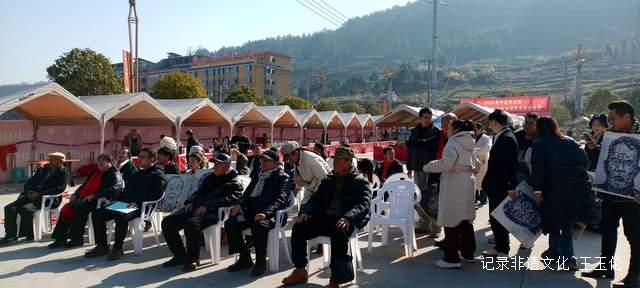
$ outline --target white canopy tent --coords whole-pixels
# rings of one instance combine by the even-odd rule
[[[268,117],[259,110],[257,105],[252,102],[246,102],[242,103],[228,103],[218,104],[218,108],[228,115],[231,120],[232,126],[231,130],[233,135],[233,127],[243,127],[245,126],[253,128],[253,140],[255,140],[255,127],[270,127],[271,121]]]
[[[293,110],[296,114],[303,128],[303,137],[302,142],[306,144],[306,140],[309,130],[310,129],[318,129],[324,131],[324,125],[322,120],[320,116],[316,110],[312,109],[297,109]],[[319,142],[323,141],[321,138]]]
[[[457,105],[451,112],[455,114],[459,119],[475,121],[481,122],[484,126],[488,126],[488,115],[494,111],[495,109],[479,105],[474,103],[469,102],[465,102]],[[524,121],[524,117],[513,114],[506,112],[509,117],[510,125],[515,128],[521,127]]]
[[[175,127],[176,120],[176,116],[173,114],[157,101],[146,93],[140,93],[121,94],[113,95],[89,96],[79,96],[78,98],[101,114],[101,136],[100,153],[104,153],[105,132],[106,124],[110,121],[114,123],[114,137],[117,137],[118,126],[125,125],[154,126],[168,126]]]
[[[392,110],[378,118],[375,122],[376,127],[380,128],[401,127],[412,127],[420,123],[419,112],[422,108],[401,104]],[[435,118],[439,117],[444,114],[444,112],[436,109],[431,109],[433,113],[433,117]]]
[[[359,114],[358,117],[360,124],[361,122],[362,128],[362,143],[366,142],[365,139],[365,129],[369,129],[372,132],[374,132],[375,126],[375,122],[373,118],[370,114]],[[371,141],[371,140],[372,139],[368,140]]]
[[[349,135],[349,129],[356,130],[360,130],[360,137],[362,133],[362,126],[358,117],[356,113],[339,113],[340,117],[345,125],[345,134],[344,138],[348,140],[350,140]]]
[[[283,139],[283,132],[285,128],[294,128],[299,129],[300,135],[300,140],[302,140],[303,134],[303,128],[302,124],[298,118],[296,113],[287,105],[278,105],[276,106],[261,106],[257,108],[262,114],[266,115],[271,122],[271,136],[272,140],[275,144],[275,140],[274,127],[280,128],[280,138]]]
[[[69,125],[92,125],[99,124],[101,117],[98,112],[81,101],[61,86],[56,83],[41,83],[43,84],[21,85],[12,85],[0,86],[0,115],[7,117],[4,119],[18,118],[31,120],[33,124],[33,132],[30,157],[30,160],[35,160],[36,148],[38,140],[38,128],[42,126]]]
[[[183,126],[198,127],[218,127],[218,135],[221,135],[221,131],[220,127],[228,127],[231,134],[232,122],[228,115],[218,108],[212,101],[207,98],[199,98],[197,99],[169,99],[157,100],[159,103],[174,115],[176,116],[176,121],[175,125],[176,129],[176,140],[181,139],[181,131]]]
[[[323,139],[324,143],[329,142],[329,129],[335,129],[340,131],[340,137],[342,140],[342,134],[346,126],[339,114],[335,111],[322,111],[318,112],[318,116],[319,115],[324,127],[324,135]]]

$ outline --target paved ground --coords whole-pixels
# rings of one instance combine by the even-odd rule
[[[225,271],[234,261],[233,257],[228,257],[223,245],[223,261],[217,266],[209,265],[208,254],[202,248],[202,257],[205,266],[192,273],[183,273],[178,269],[164,268],[160,265],[171,257],[164,241],[159,248],[155,248],[152,233],[147,233],[144,254],[139,256],[133,254],[130,239],[125,240],[126,255],[119,261],[109,262],[104,259],[85,259],[81,256],[90,246],[68,250],[50,250],[45,247],[50,241],[50,235],[43,236],[43,242],[20,242],[12,246],[0,247],[0,287],[151,287],[278,287],[282,278],[290,272],[292,267],[282,254],[281,272],[273,274],[267,273],[264,277],[256,279],[243,272],[232,274]],[[372,254],[366,252],[366,235],[362,234],[360,242],[364,259],[364,271],[358,273],[358,284],[350,287],[540,287],[609,287],[611,282],[580,278],[577,272],[528,271],[522,268],[517,271],[511,268],[507,271],[486,271],[492,267],[497,268],[496,264],[487,263],[465,264],[462,270],[444,271],[434,267],[433,263],[442,257],[442,252],[433,246],[433,241],[418,234],[418,250],[413,259],[405,259],[398,230],[392,229],[391,242],[385,247],[379,246],[380,236],[375,237]],[[595,257],[599,255],[600,236],[586,231],[582,238],[575,242],[575,251],[578,257]],[[478,249],[477,254],[488,248],[487,237],[491,233],[488,224],[488,208],[478,210],[475,226]],[[518,242],[512,237],[511,256],[538,257],[547,247],[547,238],[542,236],[532,250],[518,250]],[[320,287],[328,283],[328,272],[320,270],[321,260],[316,254],[311,264],[312,277],[306,287]],[[617,254],[621,267],[616,278],[624,277],[629,259],[629,247],[621,231]],[[16,199],[17,190],[20,186],[0,184],[0,207]],[[590,258],[587,262],[596,262],[595,258]],[[3,226],[0,235],[5,235]]]

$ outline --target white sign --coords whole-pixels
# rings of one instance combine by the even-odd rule
[[[498,207],[490,214],[526,247],[529,248],[533,247],[535,242],[542,233],[542,221],[538,205],[533,198],[533,189],[527,183],[523,181],[516,188],[516,198],[512,200],[508,195]]]

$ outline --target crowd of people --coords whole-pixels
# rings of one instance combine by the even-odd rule
[[[331,239],[331,276],[328,287],[337,287],[355,278],[348,246],[349,238],[368,224],[374,177],[383,183],[393,174],[406,173],[403,164],[396,159],[393,147],[383,148],[384,159],[377,163],[368,159],[358,160],[347,144],[336,149],[331,166],[321,144],[308,151],[295,141],[264,150],[257,144],[253,144],[240,128],[237,135],[214,143],[214,155],[210,160],[192,130],[187,131],[188,168],[181,172],[175,162],[177,151],[176,142],[163,136],[160,149],[143,148],[141,137],[133,129],[115,158],[107,154],[98,155],[96,169],[62,206],[49,249],[82,246],[86,221],[91,217],[96,245],[83,255],[88,258],[105,256],[111,261],[123,258],[123,244],[130,220],[141,216],[142,202],[158,200],[167,187],[166,174],[193,174],[213,163],[212,173],[204,175],[199,186],[176,211],[162,220],[162,233],[172,256],[163,267],[181,266],[185,273],[199,268],[203,229],[219,222],[219,209],[233,206],[224,225],[228,240],[229,255],[238,254],[236,262],[227,268],[229,272],[251,270],[251,276],[259,277],[266,272],[268,234],[276,225],[277,211],[287,208],[292,198],[304,193],[300,210],[292,228],[291,254],[295,269],[281,281],[287,286],[308,282],[307,240],[326,235]],[[491,212],[507,198],[516,199],[516,187],[524,182],[533,189],[533,198],[539,206],[543,233],[549,234],[549,248],[540,256],[550,259],[567,259],[569,270],[578,270],[573,247],[572,233],[576,225],[597,225],[602,234],[601,253],[603,261],[592,270],[581,274],[585,277],[614,279],[615,275],[613,264],[620,218],[631,249],[631,257],[627,275],[612,287],[640,287],[640,193],[633,187],[633,178],[638,175],[637,168],[625,178],[615,155],[605,163],[607,174],[615,176],[605,185],[634,199],[626,199],[612,195],[594,194],[588,172],[597,168],[604,131],[640,134],[640,124],[635,119],[634,109],[628,102],[618,101],[609,104],[608,114],[594,115],[590,123],[592,131],[575,140],[564,135],[554,118],[532,114],[526,115],[523,130],[513,132],[506,112],[497,109],[488,115],[488,130],[480,123],[460,119],[452,113],[442,116],[442,129],[434,126],[432,110],[421,108],[419,115],[421,122],[412,130],[406,145],[409,151],[406,176],[414,181],[423,193],[436,187],[438,204],[437,217],[424,213],[424,207],[416,207],[421,219],[417,229],[437,239],[444,230],[444,240],[435,242],[444,252],[443,258],[435,263],[436,267],[446,269],[462,268],[461,262],[475,263],[477,242],[473,225],[478,208],[487,203]],[[5,237],[0,240],[1,245],[17,242],[18,236],[33,240],[32,217],[46,195],[60,195],[66,188],[65,154],[51,153],[47,164],[39,168],[25,184],[17,200],[5,207]],[[483,257],[506,257],[510,254],[509,231],[490,215],[492,248],[482,252]],[[108,242],[107,221],[115,221],[114,244]],[[634,165],[640,157],[640,148],[629,144],[622,148],[635,152]],[[126,213],[108,207],[117,201],[129,208]],[[241,175],[250,177],[250,184],[242,185]],[[53,207],[58,207],[63,199],[55,197]],[[136,154],[140,162],[137,166],[131,159]],[[252,230],[249,238],[242,232],[247,229]],[[16,218],[21,217],[19,235]],[[251,256],[251,247],[255,249],[255,260]],[[184,230],[185,245],[179,230]],[[612,147],[608,153],[617,153]]]

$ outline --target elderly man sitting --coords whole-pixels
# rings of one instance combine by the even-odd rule
[[[48,154],[49,163],[37,169],[35,173],[24,185],[24,191],[20,193],[17,200],[4,207],[5,227],[5,237],[0,240],[0,245],[2,245],[17,241],[19,236],[24,236],[28,240],[33,240],[33,213],[41,208],[42,201],[42,197],[46,195],[54,195],[62,193],[66,189],[67,179],[67,173],[63,166],[65,159],[65,154],[58,152]],[[21,235],[17,235],[17,215],[19,214],[21,218],[20,229]],[[53,207],[58,207],[61,198],[54,199]]]
[[[274,229],[276,212],[287,207],[291,190],[291,183],[288,176],[280,166],[277,151],[267,150],[260,157],[261,165],[259,174],[252,179],[241,200],[240,205],[232,210],[231,216],[224,225],[229,238],[229,254],[239,253],[240,257],[237,262],[228,268],[228,272],[237,272],[253,267],[251,275],[255,277],[263,275],[266,269],[266,254],[269,229]],[[250,247],[243,238],[242,231],[249,228],[252,232],[256,254],[256,260],[255,267],[250,255]]]
[[[306,250],[308,240],[321,236],[328,236],[331,240],[331,261],[332,277],[328,287],[337,287],[341,284],[351,280],[345,279],[335,279],[333,275],[336,271],[343,275],[348,271],[337,270],[351,262],[350,256],[347,255],[349,237],[356,228],[362,229],[369,221],[369,209],[371,201],[371,193],[368,183],[364,177],[356,172],[352,164],[355,155],[349,148],[341,147],[336,150],[334,158],[334,171],[319,184],[318,189],[302,207],[296,223],[293,227],[291,239],[292,257],[295,268],[291,275],[283,279],[282,283],[288,286],[308,282],[308,273],[305,268],[308,262]]]

